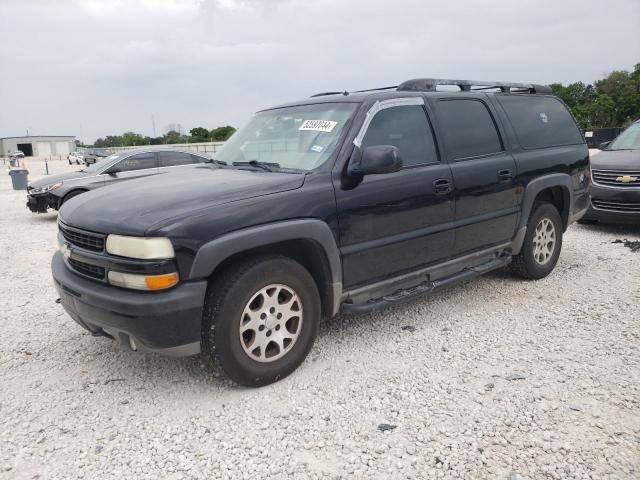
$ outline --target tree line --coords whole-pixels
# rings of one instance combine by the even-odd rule
[[[183,132],[180,125],[170,125],[162,136],[154,137],[146,136],[133,132],[126,132],[121,135],[110,135],[103,138],[99,138],[94,142],[93,146],[97,148],[103,148],[133,146],[155,145],[188,143],[194,143],[218,141],[225,141],[237,130],[233,127],[228,125],[209,130],[202,127],[196,127],[191,129],[188,135]]]
[[[615,127],[625,127],[634,121],[640,118],[640,63],[637,63],[632,72],[623,70],[610,72],[606,77],[591,84],[586,84],[579,82],[564,85],[557,83],[550,85],[554,94],[563,100],[571,110],[581,128],[585,129]]]

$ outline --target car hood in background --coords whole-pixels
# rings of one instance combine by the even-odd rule
[[[78,171],[76,172],[70,172],[62,174],[47,176],[35,181],[28,183],[32,187],[38,189],[57,183],[66,181],[81,177],[86,177],[88,174]]]
[[[212,208],[235,201],[296,189],[304,184],[304,174],[276,173],[216,168],[205,166],[186,170],[172,174],[161,174],[137,180],[125,181],[78,196],[65,203],[60,211],[59,218],[66,224],[91,231],[103,233],[115,233],[127,235],[144,235],[147,229],[160,222],[175,218],[179,218],[207,208]]]
[[[592,169],[597,169],[621,171],[640,171],[640,150],[604,150],[591,157],[591,165]]]

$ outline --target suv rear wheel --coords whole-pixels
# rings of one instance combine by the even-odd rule
[[[518,255],[514,256],[510,267],[513,273],[521,277],[529,279],[538,279],[546,277],[554,268],[558,260],[562,246],[563,232],[562,222],[558,210],[550,203],[537,203],[534,207],[529,220],[522,249]]]
[[[246,260],[226,270],[210,286],[205,303],[201,344],[203,355],[212,365],[219,364],[232,380],[245,386],[260,386],[269,384],[287,376],[304,361],[314,342],[318,330],[321,313],[319,293],[315,282],[307,270],[297,262],[285,257],[269,257]]]

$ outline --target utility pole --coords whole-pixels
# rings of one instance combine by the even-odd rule
[[[156,130],[155,121],[155,117],[152,113],[151,120],[152,118],[153,135],[154,139],[156,136]]]

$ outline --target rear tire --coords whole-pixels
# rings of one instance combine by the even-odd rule
[[[209,287],[204,306],[201,345],[202,355],[212,367],[219,365],[233,381],[246,386],[257,387],[272,383],[289,375],[303,362],[313,345],[319,326],[321,315],[320,297],[314,279],[302,265],[286,257],[277,256],[252,258],[241,262],[220,273]]]
[[[525,237],[520,253],[513,257],[510,267],[511,271],[518,276],[528,279],[540,279],[549,275],[556,265],[561,251],[563,235],[563,224],[557,209],[550,203],[536,203],[530,216]]]

